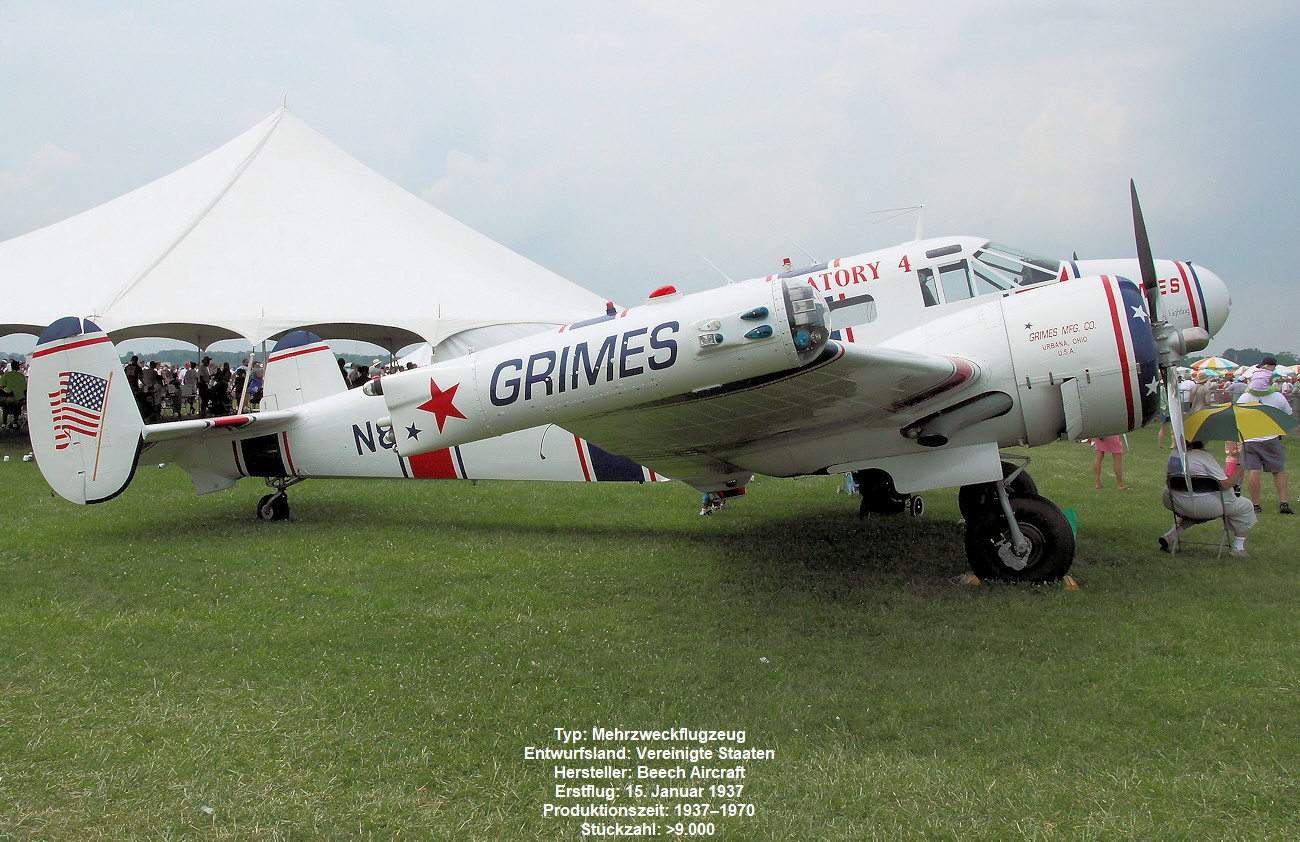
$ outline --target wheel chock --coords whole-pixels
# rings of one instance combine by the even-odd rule
[[[1072,576],[1065,575],[1062,580],[1064,589],[1068,591],[1076,591],[1080,589],[1078,583]]]
[[[968,572],[952,580],[955,584],[973,586],[977,586],[981,585],[981,580],[972,572]]]

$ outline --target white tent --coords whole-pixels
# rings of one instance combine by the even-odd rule
[[[604,313],[604,301],[458,222],[356,161],[282,107],[251,129],[200,160],[103,205],[53,225],[0,243],[0,285],[21,292],[0,302],[0,333],[39,333],[53,320],[71,314],[90,318],[119,341],[135,337],[174,337],[204,348],[217,340],[244,338],[253,344],[301,327],[325,337],[364,340],[394,350],[420,341],[437,345],[455,335],[457,347],[487,346],[503,338]]]

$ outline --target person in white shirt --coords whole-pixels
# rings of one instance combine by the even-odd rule
[[[1279,513],[1285,515],[1294,514],[1288,502],[1288,484],[1285,469],[1285,449],[1278,435],[1246,439],[1243,443],[1242,460],[1247,472],[1247,491],[1257,514],[1262,512],[1261,497],[1261,472],[1271,473],[1280,500]],[[1270,356],[1263,359],[1250,376],[1250,385],[1237,400],[1238,403],[1262,403],[1280,409],[1288,414],[1292,413],[1290,402],[1272,387],[1273,372],[1278,360]]]

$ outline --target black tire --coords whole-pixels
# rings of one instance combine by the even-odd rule
[[[909,500],[908,507],[909,514],[914,517],[921,517],[924,512],[924,502],[922,496],[916,495]]]
[[[996,483],[988,482],[962,486],[959,491],[958,502],[961,515],[968,523],[978,519],[991,510],[1000,513],[1000,507],[997,503]],[[1008,493],[1013,496],[1038,495],[1037,485],[1027,471],[1022,471],[1008,487]],[[1004,478],[1009,476],[1015,471],[1017,466],[1004,460],[1001,464]]]
[[[1001,512],[986,512],[974,520],[968,520],[965,541],[966,553],[973,572],[982,579],[1029,582],[1048,582],[1058,580],[1068,572],[1075,554],[1075,538],[1067,518],[1053,502],[1037,495],[1018,495],[1011,498],[1011,506],[1021,532],[1031,545],[1023,568],[1017,569],[1010,564],[1016,560],[1011,551],[1011,538],[1007,520]]]
[[[257,516],[260,520],[269,522],[285,520],[289,518],[290,513],[287,495],[274,493],[263,496],[259,501],[256,511]]]

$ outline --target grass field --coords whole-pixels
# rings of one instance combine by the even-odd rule
[[[1297,640],[1297,519],[1280,517],[1266,480],[1266,513],[1248,539],[1252,559],[1216,559],[1212,548],[1165,556],[1155,546],[1169,519],[1157,500],[1165,455],[1148,429],[1131,434],[1126,477],[1134,492],[1092,489],[1090,447],[1068,442],[1029,452],[1040,491],[1077,515],[1079,587],[953,584],[965,570],[954,490],[926,494],[926,516],[858,519],[856,500],[836,493],[836,479],[761,480],[723,514],[699,518],[696,494],[681,486],[308,482],[292,490],[293,521],[266,525],[251,518],[260,484],[198,499],[181,471],[143,465],[132,488],[112,503],[81,508],[52,497],[18,440],[0,440],[4,538],[0,564],[0,839],[349,839],[578,840],[583,819],[544,817],[543,804],[556,803],[553,761],[524,760],[525,746],[559,747],[553,729],[632,728],[744,729],[747,746],[773,750],[773,758],[746,763],[743,797],[755,815],[713,818],[716,837],[741,840],[1292,839],[1300,823],[1300,645]]]

